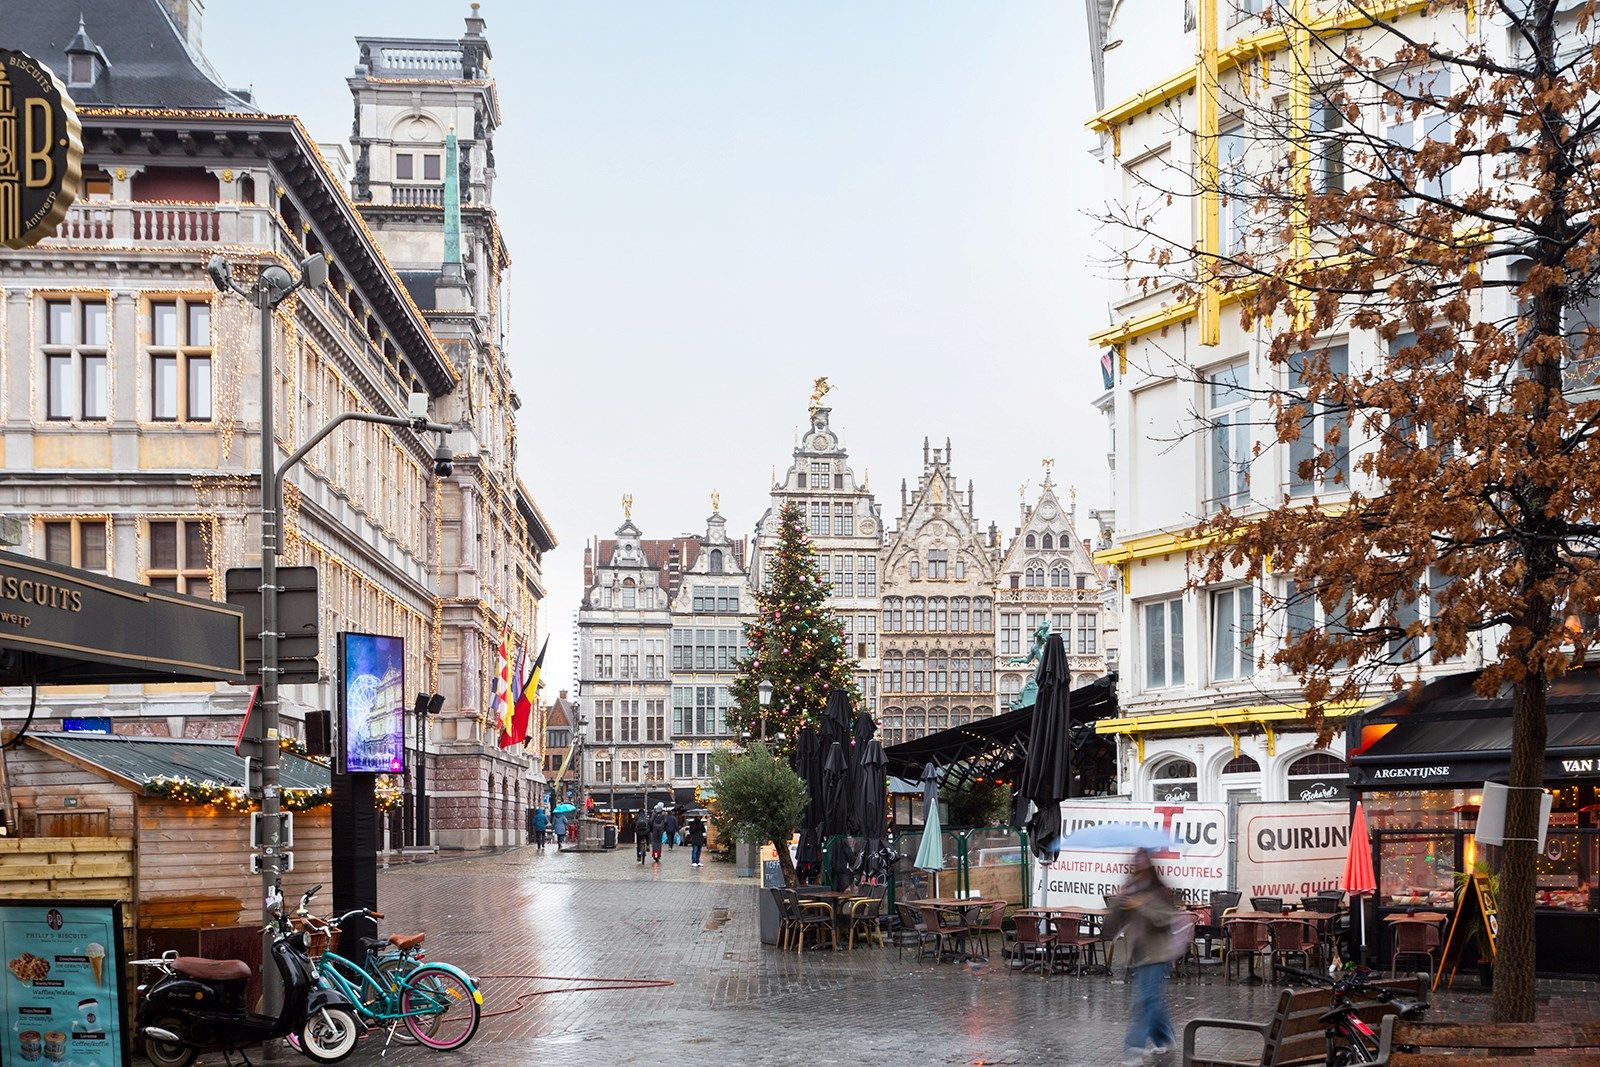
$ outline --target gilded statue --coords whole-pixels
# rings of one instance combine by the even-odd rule
[[[711,502],[713,513],[720,513],[720,492],[713,490],[711,494]]]
[[[625,520],[631,520],[631,513],[633,502],[633,498],[631,494],[624,494],[622,498],[622,504]]]
[[[809,411],[813,416],[821,410],[824,397],[833,390],[826,376],[822,376],[815,379],[814,386],[809,402]]]

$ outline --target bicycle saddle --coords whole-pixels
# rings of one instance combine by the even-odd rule
[[[173,970],[183,975],[204,981],[226,981],[247,980],[251,975],[251,969],[246,962],[238,960],[218,960],[196,957],[179,956],[172,962]]]
[[[410,935],[391,935],[388,939],[387,943],[403,951],[413,949],[421,945],[425,939],[425,933],[418,932]]]

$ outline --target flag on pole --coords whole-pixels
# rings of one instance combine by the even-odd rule
[[[500,747],[505,748],[528,740],[543,662],[548,643],[548,636],[530,669],[526,665],[526,657],[522,658],[523,672],[519,674],[519,681],[515,690],[511,730],[500,738]]]
[[[490,716],[502,735],[508,728],[512,708],[511,701],[511,689],[510,666],[508,651],[509,632],[502,635],[498,648],[493,701],[490,711]]]

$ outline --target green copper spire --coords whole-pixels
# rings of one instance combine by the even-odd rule
[[[459,267],[462,261],[459,174],[459,151],[455,128],[452,124],[447,134],[445,145],[444,200],[444,245],[443,262],[446,266],[455,265]]]

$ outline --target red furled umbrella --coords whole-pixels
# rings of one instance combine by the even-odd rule
[[[1376,893],[1375,873],[1373,868],[1370,835],[1363,805],[1358,801],[1350,829],[1347,857],[1342,886],[1361,913],[1361,944],[1364,953],[1366,946],[1365,909],[1359,897]]]

